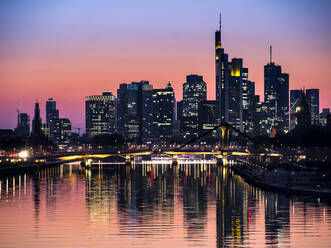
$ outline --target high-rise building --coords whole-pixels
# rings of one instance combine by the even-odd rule
[[[330,109],[328,108],[323,108],[321,113],[320,114],[320,124],[324,127],[328,126],[327,125],[327,118],[330,113]]]
[[[173,135],[175,111],[175,95],[172,87],[170,82],[168,82],[165,89],[153,89],[153,112],[154,120],[153,118],[154,134],[154,138],[168,139],[172,137]]]
[[[296,127],[297,123],[297,118],[296,114],[297,108],[299,105],[303,96],[304,92],[303,90],[291,90],[290,93],[290,130],[292,130]]]
[[[243,130],[243,86],[243,74],[242,59],[237,58],[233,58],[229,64],[229,68],[231,73],[229,77],[228,94],[228,122],[232,125],[238,129]],[[248,69],[247,72],[248,75]]]
[[[219,119],[221,122],[228,121],[229,108],[228,103],[229,99],[229,77],[228,54],[224,53],[224,48],[222,47],[221,30],[221,14],[220,17],[220,25],[219,30],[215,32],[215,62],[216,84],[216,100],[219,105]]]
[[[16,135],[23,137],[28,137],[30,134],[30,120],[29,116],[25,113],[20,113],[18,116],[18,123],[16,129],[15,127],[15,131]]]
[[[306,99],[310,109],[311,119],[311,124],[314,125],[319,125],[319,89],[307,89],[306,92]]]
[[[299,129],[302,129],[307,128],[311,126],[311,119],[310,108],[306,100],[306,95],[307,94],[303,93],[298,105],[296,108],[296,113],[297,123],[296,127]]]
[[[268,111],[268,124],[271,128],[267,132],[268,135],[271,135],[272,128],[277,127],[279,133],[287,133],[289,130],[289,118],[287,113],[289,112],[289,75],[282,72],[281,66],[275,64],[272,60],[270,51],[270,62],[264,66],[264,101],[269,110]]]
[[[207,88],[206,84],[203,80],[203,77],[198,75],[189,75],[186,77],[186,81],[183,85],[182,117],[180,125],[181,125],[181,136],[185,139],[196,137],[198,136],[198,117],[199,111],[198,107],[200,102],[206,100],[207,96]]]
[[[103,94],[101,95],[85,96],[85,112],[86,128],[86,132],[88,136],[92,136],[102,134],[111,133],[115,132],[115,109],[116,111],[115,102],[115,96],[110,92],[103,92]]]
[[[62,146],[68,146],[70,142],[71,134],[71,123],[69,119],[63,118],[59,118],[55,119],[52,119],[51,123],[50,121],[50,126],[51,124],[50,130],[52,130],[51,135],[51,140],[56,144]]]
[[[46,122],[47,126],[49,126],[52,119],[58,119],[59,117],[59,112],[56,108],[56,102],[53,98],[49,98],[46,102]]]
[[[148,140],[152,138],[153,134],[153,88],[148,81],[141,81],[139,82],[133,82],[130,84],[121,84],[117,92],[118,99],[117,102],[117,115],[116,119],[117,127],[117,131],[132,140],[136,140],[140,142]]]
[[[34,113],[34,117],[32,121],[32,137],[36,137],[37,138],[43,136],[42,134],[41,127],[42,125],[40,115],[40,111],[39,104],[37,101],[35,104]]]
[[[199,134],[203,134],[208,131],[212,129],[218,125],[218,111],[219,105],[217,101],[209,100],[199,101],[199,113],[198,117],[199,121]],[[218,133],[218,131],[214,131],[212,135],[216,137]]]

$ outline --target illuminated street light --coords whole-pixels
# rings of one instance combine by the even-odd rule
[[[24,150],[25,151],[22,151],[19,153],[18,154],[19,157],[24,159],[28,157],[29,153],[28,155],[28,151]]]

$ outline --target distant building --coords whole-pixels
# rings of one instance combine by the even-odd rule
[[[320,114],[320,124],[324,127],[328,126],[327,125],[327,118],[330,113],[330,109],[328,108],[323,108],[321,113]]]
[[[85,112],[86,130],[87,136],[91,136],[109,133],[115,133],[115,110],[116,112],[115,103],[115,96],[110,92],[103,92],[103,94],[101,95],[85,96]]]
[[[304,91],[302,90],[291,90],[290,93],[290,130],[292,130],[296,127],[297,123],[297,119],[296,114],[297,107],[301,102],[302,96],[303,98]]]
[[[207,88],[206,84],[203,80],[203,76],[193,75],[187,75],[186,81],[183,85],[183,93],[182,110],[180,127],[181,136],[185,139],[193,138],[198,136],[198,117],[199,111],[198,107],[200,102],[206,100],[207,96]]]
[[[29,114],[24,113],[20,113],[18,116],[18,123],[16,128],[15,129],[16,136],[17,135],[21,137],[28,137],[30,134],[30,119],[28,115]]]
[[[54,119],[52,120],[50,129],[51,131],[51,139],[54,143],[58,145],[67,146],[69,145],[72,131],[71,128],[71,123],[69,119],[63,118],[59,118],[61,119]]]
[[[270,129],[266,131],[268,135],[271,135],[271,131],[274,126],[277,126],[279,133],[287,133],[289,130],[289,118],[288,114],[289,108],[289,75],[282,72],[281,66],[275,65],[272,61],[270,55],[270,63],[264,66],[264,101],[268,109],[267,123]]]
[[[296,128],[298,129],[302,129],[307,128],[311,126],[311,119],[310,108],[307,102],[306,98],[306,94],[304,93],[302,96],[298,105],[296,108],[296,112],[295,114],[297,119],[297,123]]]
[[[153,136],[153,88],[148,81],[141,81],[139,82],[133,82],[130,84],[121,84],[117,92],[117,103],[116,128],[118,132],[122,134],[126,137],[132,140],[136,140],[140,142],[150,140]]]
[[[327,128],[331,130],[331,114],[328,114],[327,117]]]
[[[254,133],[254,124],[255,102],[254,98],[255,94],[255,83],[248,80],[248,68],[243,68],[242,75],[242,110],[243,122],[242,127],[243,125],[243,130],[245,133],[252,134]]]
[[[153,112],[154,120],[153,118],[154,134],[154,138],[166,139],[170,139],[173,135],[175,111],[175,95],[172,87],[169,81],[165,89],[153,89]]]
[[[34,113],[34,117],[32,121],[32,134],[31,132],[32,137],[39,137],[43,136],[41,128],[42,124],[40,116],[40,111],[39,104],[37,101],[35,104]]]
[[[228,54],[224,53],[224,48],[222,47],[221,28],[221,15],[220,17],[219,30],[215,32],[215,61],[216,83],[216,100],[219,105],[219,118],[220,122],[228,122],[229,106],[229,78],[230,74],[229,69]]]
[[[218,125],[218,118],[219,118],[218,114],[218,110],[219,106],[217,102],[218,101],[206,100],[204,101],[199,102],[199,134],[202,134],[212,129]],[[215,131],[212,135],[216,137],[219,131]]]
[[[232,125],[238,129],[242,131],[243,129],[243,87],[242,89],[243,83],[243,74],[242,59],[238,58],[233,58],[229,66],[230,72],[228,90],[228,122]],[[247,72],[248,75],[248,69]]]
[[[307,89],[306,92],[306,99],[310,109],[311,117],[311,125],[319,125],[319,89]]]
[[[49,125],[51,120],[54,119],[58,119],[59,117],[59,112],[56,108],[56,102],[53,98],[49,98],[46,102],[46,123],[48,127]]]

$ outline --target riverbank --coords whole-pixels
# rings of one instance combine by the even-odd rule
[[[246,182],[254,186],[265,190],[287,194],[306,195],[322,197],[331,197],[331,187],[330,174],[321,171],[304,168],[297,168],[289,170],[282,167],[270,169],[270,170],[256,166],[257,167],[246,164],[240,164],[231,165],[230,168],[234,173],[243,177]]]
[[[0,166],[0,178],[1,176],[5,176],[12,175],[18,173],[31,173],[43,168],[52,167],[60,165],[60,164],[69,162],[73,162],[73,160],[68,161],[64,160],[54,160],[50,161],[44,160],[39,161],[41,162],[33,162],[27,161],[23,163],[2,163]]]

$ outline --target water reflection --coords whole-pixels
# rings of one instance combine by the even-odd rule
[[[308,197],[290,197],[285,195],[262,191],[249,185],[240,177],[235,175],[225,167],[218,167],[215,161],[187,160],[174,165],[165,159],[155,162],[133,161],[131,165],[94,163],[93,168],[82,168],[79,162],[41,170],[33,174],[25,174],[0,178],[0,218],[4,220],[0,225],[0,237],[3,242],[0,247],[11,247],[14,241],[16,246],[43,247],[42,242],[61,239],[61,246],[80,246],[89,247],[109,245],[126,246],[158,246],[162,247],[177,246],[248,247],[256,246],[279,247],[322,245],[327,246],[331,233],[331,206],[323,199]],[[15,226],[19,226],[15,233],[15,241],[12,231]],[[9,218],[6,212],[18,218]],[[17,206],[24,206],[22,213]],[[65,232],[69,228],[73,229],[71,233]],[[27,235],[31,230],[35,235]]]

